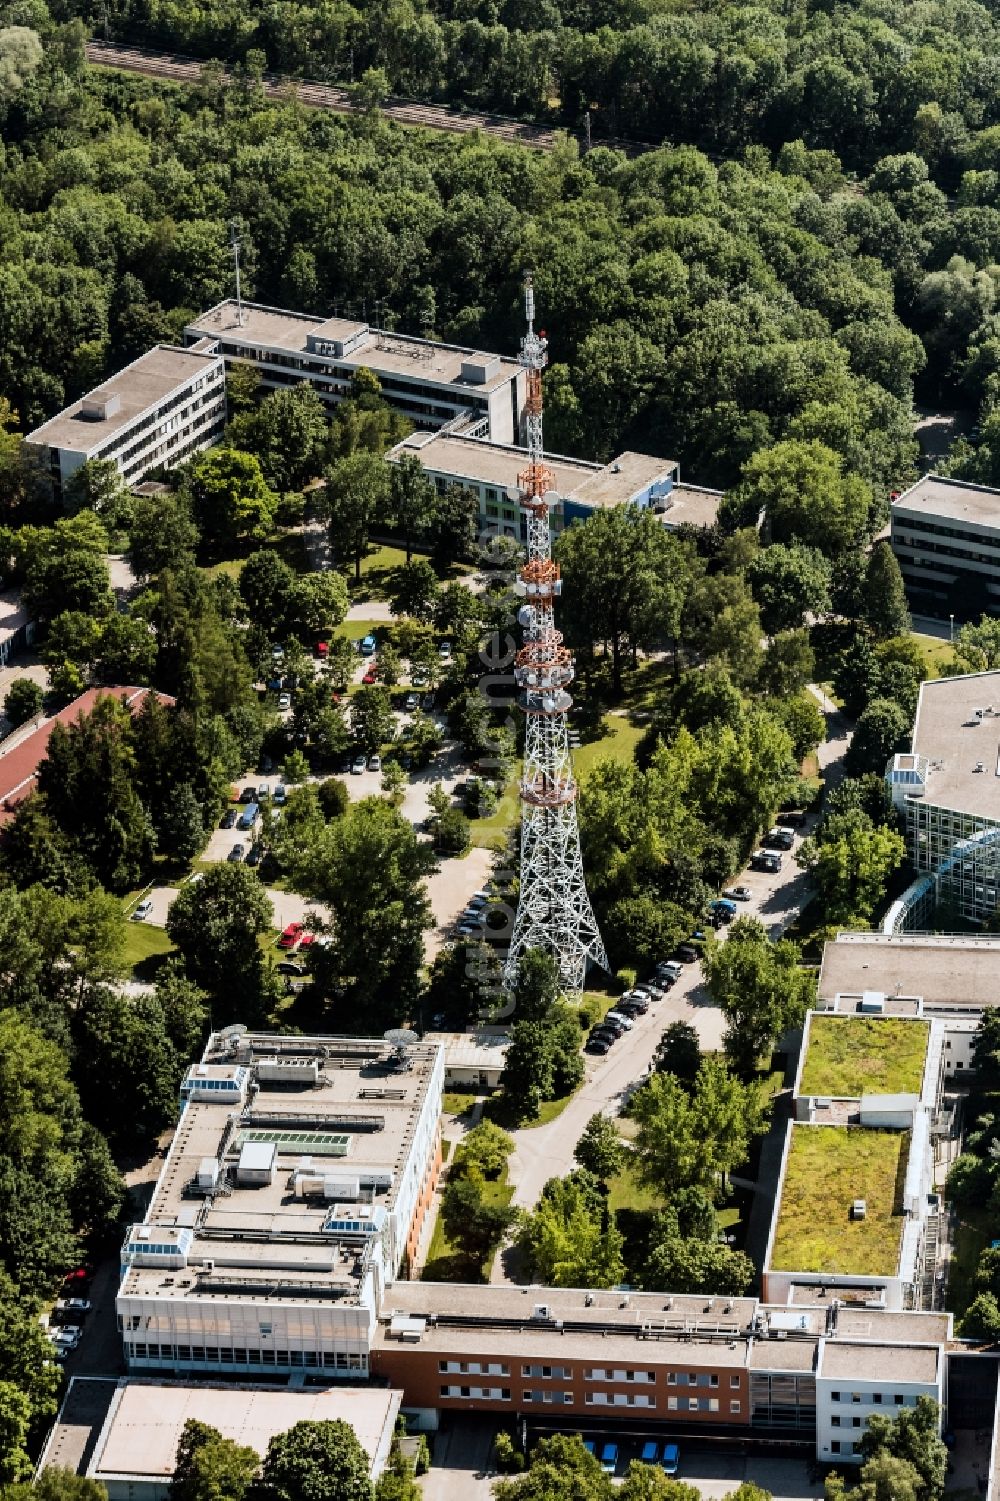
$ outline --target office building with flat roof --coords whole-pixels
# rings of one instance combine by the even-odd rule
[[[158,345],[29,434],[25,441],[38,451],[58,494],[71,475],[88,460],[114,461],[126,483],[135,484],[156,467],[172,467],[221,438],[226,422],[225,372],[222,358],[201,348],[181,348]]]
[[[381,1041],[326,1037],[274,1037],[232,1027],[210,1038],[202,1062],[190,1067],[181,1087],[182,1114],[144,1221],[130,1227],[123,1245],[117,1312],[129,1370],[359,1378],[367,1373],[370,1341],[383,1292],[415,1253],[441,1162],[439,1130],[444,1067],[443,1048],[422,1043],[400,1049]]]
[[[455,420],[499,443],[518,442],[524,405],[525,375],[516,362],[492,354],[380,330],[365,322],[307,315],[254,304],[227,300],[206,312],[184,329],[189,342],[207,340],[228,366],[251,363],[260,373],[262,386],[269,391],[309,381],[327,406],[334,407],[351,395],[352,378],[365,367],[378,377],[385,400],[422,429],[435,430]]]
[[[489,1287],[397,1282],[385,1298],[372,1351],[372,1372],[403,1389],[405,1409],[423,1426],[436,1427],[443,1414],[482,1412],[526,1422],[534,1430],[622,1433],[637,1429],[653,1435],[702,1439],[713,1433],[735,1439],[797,1439],[830,1449],[841,1399],[892,1412],[924,1395],[944,1401],[944,1350],[952,1331],[948,1313],[886,1312],[845,1291],[836,1299],[821,1288],[799,1289],[782,1305],[764,1305],[753,1298],[502,1286]],[[885,1347],[899,1349],[896,1385],[889,1381],[883,1368]],[[856,1453],[844,1444],[843,1459],[854,1462]]]
[[[716,522],[722,492],[682,483],[676,461],[627,451],[605,465],[561,455],[545,455],[560,501],[551,511],[553,531],[559,531],[599,509],[626,503],[652,509],[669,530],[684,524],[707,528]],[[388,461],[397,462],[407,453],[416,456],[439,490],[453,483],[472,490],[478,496],[480,528],[486,534],[520,538],[522,521],[519,503],[508,496],[525,464],[525,449],[449,431],[411,434],[387,453]]]
[[[904,815],[908,853],[917,873],[934,874],[938,897],[953,901],[964,918],[979,922],[993,914],[1000,901],[1000,672],[992,671],[926,681],[921,686],[909,752],[895,754],[885,773],[895,805]]]
[[[919,611],[943,618],[954,612],[964,618],[994,609],[1000,599],[1000,490],[928,473],[892,501],[890,516],[890,544],[899,564],[911,603]]]
[[[308,1389],[255,1385],[167,1382],[132,1378],[119,1381],[84,1473],[106,1488],[110,1501],[166,1501],[175,1468],[178,1444],[188,1420],[207,1424],[235,1443],[254,1449],[263,1460],[270,1440],[300,1422],[343,1420],[350,1424],[368,1457],[370,1479],[377,1480],[389,1458],[401,1397],[400,1391],[385,1387],[330,1387]]]

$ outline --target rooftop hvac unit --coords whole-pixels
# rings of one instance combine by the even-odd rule
[[[197,1183],[200,1188],[211,1189],[217,1187],[219,1175],[219,1161],[213,1157],[205,1157],[200,1160],[197,1176]]]
[[[535,1319],[548,1319],[550,1316],[550,1307],[546,1304],[534,1305],[532,1316]]]
[[[854,1221],[865,1221],[867,1214],[867,1204],[865,1199],[861,1198],[857,1198],[852,1202],[850,1214],[850,1218]]]

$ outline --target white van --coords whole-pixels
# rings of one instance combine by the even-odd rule
[[[145,898],[137,904],[132,914],[132,920],[137,921],[144,921],[151,913],[153,909],[153,901],[149,898]]]

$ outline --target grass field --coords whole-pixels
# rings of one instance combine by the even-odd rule
[[[909,1018],[815,1015],[810,1025],[809,1044],[800,1084],[802,1094],[858,1099],[863,1094],[920,1093],[929,1034],[929,1024]]]
[[[892,1275],[896,1271],[903,1223],[900,1193],[910,1139],[909,1133],[806,1125],[794,1127],[781,1200],[771,1262],[775,1270],[854,1273],[860,1275]],[[866,1200],[866,1219],[854,1221],[849,1213],[854,1199]]]
[[[163,928],[140,922],[127,922],[124,954],[134,979],[145,980],[152,978],[152,973],[166,955],[174,951],[174,947]]]
[[[930,677],[939,676],[943,668],[955,661],[955,654],[949,641],[932,636],[914,633],[913,638],[920,650]]]
[[[965,1312],[975,1296],[973,1281],[981,1252],[995,1239],[995,1233],[988,1223],[991,1217],[985,1212],[978,1214],[965,1214],[954,1235],[951,1257],[948,1268],[946,1307],[955,1314],[957,1320]]]

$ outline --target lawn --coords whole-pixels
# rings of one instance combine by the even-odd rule
[[[163,928],[146,923],[127,921],[124,954],[125,960],[136,979],[148,980],[166,955],[174,951],[174,947]]]
[[[605,759],[614,759],[628,763],[634,759],[635,750],[645,731],[642,727],[632,724],[624,714],[612,713],[604,717],[601,722],[602,734],[597,738],[585,742],[573,751],[574,772],[579,781],[590,773],[598,761]]]
[[[809,1095],[856,1099],[865,1094],[920,1093],[929,1034],[928,1023],[910,1018],[814,1015],[810,1024],[809,1043],[801,1078],[800,1093]]]
[[[946,1305],[959,1319],[975,1297],[974,1279],[980,1255],[995,1237],[994,1232],[987,1223],[992,1217],[984,1213],[966,1213],[955,1232],[948,1272]]]
[[[608,1205],[611,1213],[615,1215],[619,1210],[644,1211],[652,1211],[663,1208],[665,1203],[663,1196],[642,1182],[630,1164],[622,1172],[608,1183],[609,1194]]]
[[[443,1218],[439,1212],[436,1219],[426,1262],[421,1273],[421,1280],[464,1282],[477,1281],[486,1283],[489,1279],[490,1265],[485,1262],[477,1268],[451,1244],[445,1232]],[[484,1198],[487,1203],[505,1206],[509,1204],[513,1196],[513,1189],[507,1180],[507,1168],[497,1181],[487,1181],[484,1185]]]
[[[913,639],[919,648],[930,677],[936,677],[940,675],[943,668],[955,660],[954,650],[950,642],[934,636],[913,633]]]
[[[910,1139],[909,1133],[842,1127],[798,1125],[793,1130],[771,1260],[772,1269],[868,1275],[893,1275],[897,1268],[904,1217],[901,1206],[901,1191]],[[851,1220],[850,1211],[854,1199],[865,1199],[868,1211],[864,1220]]]

